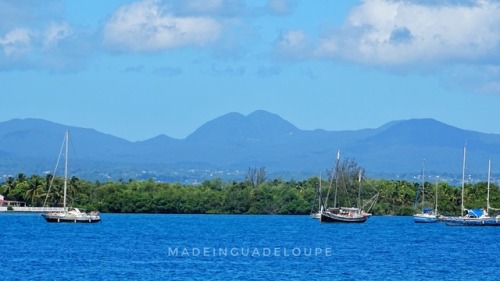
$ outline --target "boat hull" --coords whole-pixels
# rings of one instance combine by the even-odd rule
[[[46,222],[53,223],[97,223],[101,221],[100,216],[87,215],[81,216],[73,216],[62,214],[42,214],[42,215],[46,221]]]
[[[326,212],[321,214],[320,221],[323,223],[365,223],[369,216],[362,216],[352,217],[341,215],[329,213],[327,213]]]
[[[484,224],[482,225],[487,226],[500,226],[500,218],[492,218],[484,220]]]
[[[500,219],[496,218],[463,218],[457,217],[459,218],[449,218],[444,220],[445,224],[449,226],[500,226]]]
[[[436,223],[440,221],[439,217],[435,215],[428,215],[416,214],[418,215],[414,215],[413,218],[415,223]]]

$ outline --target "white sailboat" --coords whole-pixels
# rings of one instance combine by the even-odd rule
[[[491,170],[491,159],[489,159],[488,169],[488,173],[487,190],[487,212],[494,211],[500,211],[500,209],[491,207],[490,202],[490,188]],[[499,214],[496,218],[496,219],[500,219],[500,215]]]
[[[491,169],[491,159],[489,159],[488,164],[488,171],[487,192],[487,197],[486,214],[489,214],[492,211],[499,211],[500,209],[491,207],[490,202],[490,189]],[[483,219],[484,221],[483,225],[492,226],[500,226],[500,214],[499,214],[495,217],[491,217],[488,215],[488,217]]]
[[[463,172],[462,177],[461,216],[455,217],[449,217],[445,219],[445,223],[450,226],[500,226],[500,216],[493,218],[489,216],[488,211],[492,209],[489,203],[489,192],[490,180],[491,160],[489,160],[488,171],[488,175],[487,208],[485,209],[480,208],[472,209],[464,209],[464,198],[465,176],[465,169],[466,147],[464,147]]]
[[[413,215],[414,222],[417,223],[435,223],[439,221],[439,216],[437,212],[437,182],[436,185],[436,194],[435,196],[436,200],[435,205],[435,209],[429,208],[430,207],[425,207],[425,167],[423,164],[422,173],[422,208],[420,213]]]
[[[63,211],[57,212],[43,213],[42,215],[47,222],[54,223],[66,222],[81,223],[94,223],[102,221],[98,212],[90,212],[92,213],[83,212],[77,208],[69,208],[66,206],[67,196],[67,189],[68,167],[68,153],[69,137],[69,133],[70,132],[66,131],[63,144],[65,148],[65,167],[64,171],[63,204]]]

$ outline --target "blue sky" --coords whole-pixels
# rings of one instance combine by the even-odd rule
[[[208,0],[162,1],[87,0],[83,1],[38,0],[0,1],[0,122],[16,118],[39,118],[67,125],[90,128],[133,141],[143,140],[162,134],[183,139],[206,122],[230,112],[238,112],[246,115],[256,110],[266,110],[279,115],[301,129],[351,130],[378,127],[389,121],[416,118],[432,118],[460,128],[500,134],[500,123],[496,122],[500,106],[500,1],[416,0],[369,0],[365,1],[295,0],[244,1]]]

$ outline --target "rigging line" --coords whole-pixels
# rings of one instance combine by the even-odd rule
[[[371,182],[367,180],[370,180],[363,175],[365,173],[362,173],[361,177],[361,181],[367,184],[371,187],[376,191],[379,191],[370,183]]]
[[[366,200],[365,201],[362,207],[363,209],[368,211],[372,209],[378,199],[378,198],[380,195],[380,191],[375,188],[371,183],[365,176],[361,175],[361,181],[367,184],[376,192],[370,199]],[[370,207],[367,209],[365,209],[368,204],[370,204]]]
[[[336,174],[338,169],[338,165],[340,154],[340,150],[338,150],[337,153],[336,163],[334,167],[332,169],[331,173],[329,173],[330,175],[330,179],[329,186],[325,200],[325,204],[324,209],[328,208],[328,200],[331,188],[332,188],[334,176],[337,181],[337,175],[334,174]],[[334,206],[333,206],[335,209],[336,201],[336,193],[335,195]]]
[[[318,198],[320,206],[321,204],[321,197],[319,192],[321,185],[321,177],[319,180],[319,187],[320,188],[316,189],[315,196],[311,202],[311,213],[315,212],[314,211],[315,206],[316,202],[316,198]]]
[[[349,172],[345,170],[344,167],[346,165],[344,161],[343,167],[339,170],[341,171],[340,174],[342,181],[341,181],[343,184],[343,191],[344,191],[346,196],[345,196],[344,200],[347,201],[347,206],[352,206],[351,203],[349,194],[348,189],[348,184],[351,188],[351,178],[347,175],[345,174]]]
[[[61,158],[63,154],[64,149],[66,140],[66,137],[64,137],[62,143],[59,155],[57,159],[53,174],[49,184],[48,191],[47,191],[43,206],[46,207],[47,200],[49,195],[55,178],[56,178],[56,174],[59,164]]]

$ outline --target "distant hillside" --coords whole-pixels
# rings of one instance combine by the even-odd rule
[[[378,128],[348,131],[302,130],[277,115],[264,111],[256,111],[246,116],[238,113],[229,113],[206,123],[186,138],[181,140],[162,135],[140,142],[132,142],[90,129],[74,127],[38,119],[15,119],[0,123],[0,175],[14,175],[18,173],[37,174],[53,170],[60,148],[65,130],[70,129],[71,141],[70,156],[74,173],[83,178],[102,180],[110,179],[151,178],[170,181],[200,181],[216,177],[227,179],[243,179],[249,168],[265,167],[269,177],[302,178],[319,175],[332,167],[337,150],[341,149],[341,157],[353,159],[373,177],[406,177],[420,174],[424,162],[429,175],[456,176],[461,174],[463,147],[467,142],[467,173],[486,177],[488,158],[492,159],[493,163],[500,159],[500,135],[463,130],[432,119],[416,119],[392,121]]]

